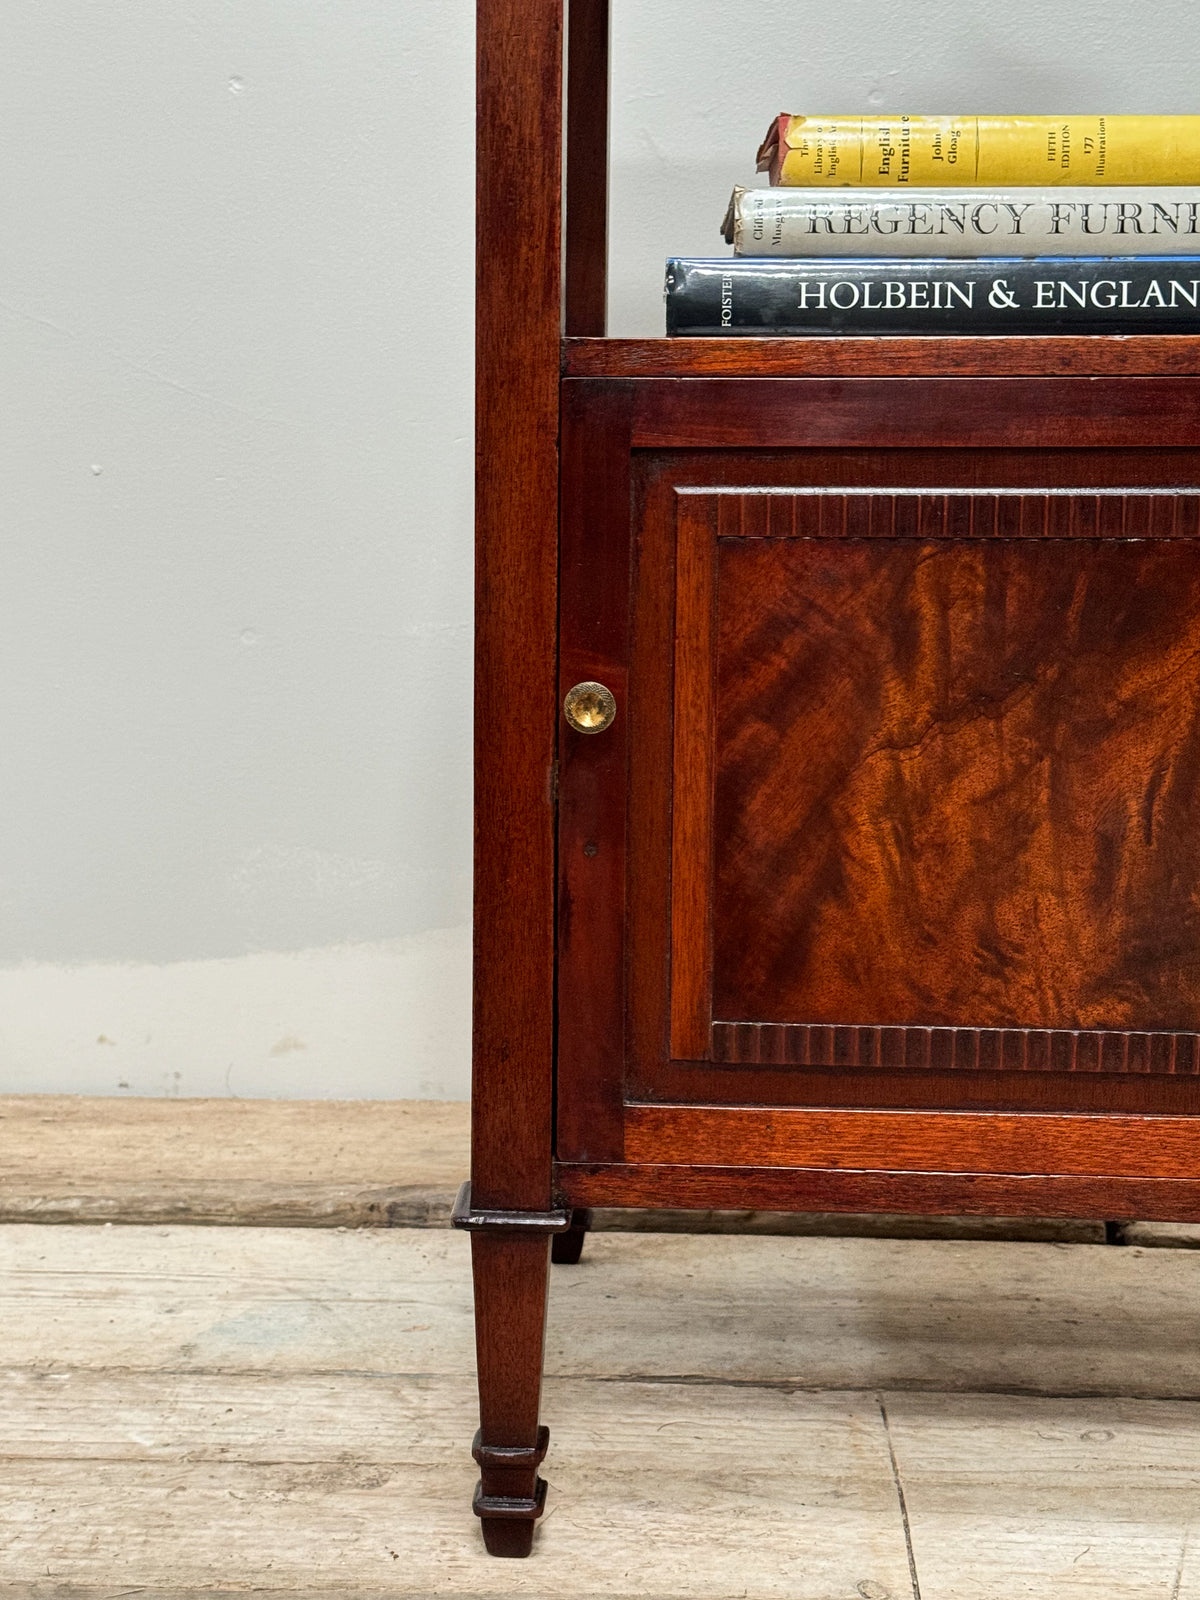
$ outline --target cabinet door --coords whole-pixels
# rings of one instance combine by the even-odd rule
[[[1200,1016],[1200,562],[1195,537],[1200,498],[1140,495],[832,493],[685,495],[677,501],[672,863],[671,1054],[678,1059],[824,1065],[1195,1073]]]
[[[593,738],[564,729],[560,794],[560,1154],[571,1160],[621,1160],[628,1106],[654,1104],[1082,1111],[1194,1111],[1200,1104],[1200,500],[1194,459],[1120,449],[1110,452],[795,451],[721,456],[648,451],[590,507],[603,548],[564,529],[563,677],[608,680],[620,707],[613,728]],[[583,601],[587,548],[607,594]],[[611,537],[628,505],[628,537]]]

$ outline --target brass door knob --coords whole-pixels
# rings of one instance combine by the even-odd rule
[[[564,713],[570,726],[580,733],[595,734],[606,730],[614,721],[617,709],[615,698],[608,688],[597,682],[588,681],[577,684],[567,694],[564,701]]]

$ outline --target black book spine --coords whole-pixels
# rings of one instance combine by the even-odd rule
[[[666,283],[667,333],[672,336],[777,336],[837,334],[1029,333],[1106,334],[1200,331],[1200,261],[1195,257],[986,259],[913,258],[670,260]]]

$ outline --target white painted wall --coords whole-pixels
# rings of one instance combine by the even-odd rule
[[[0,1086],[25,1090],[248,1095],[465,1095],[468,1086],[471,526],[471,106],[474,65],[469,1],[303,0],[5,0],[0,31],[0,357],[6,397],[0,447]],[[424,247],[414,220],[434,178],[459,173],[462,203],[441,207],[445,251]]]
[[[469,0],[5,0],[0,28],[0,507],[0,1089],[113,1093],[460,1097],[468,1084],[472,18]],[[722,251],[716,228],[731,184],[750,178],[756,140],[779,109],[1193,110],[1200,10],[1173,0],[1147,14],[1124,4],[867,0],[836,8],[806,0],[615,0],[613,331],[658,333],[664,256]],[[439,247],[424,243],[418,218],[435,205]]]

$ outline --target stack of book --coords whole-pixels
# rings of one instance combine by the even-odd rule
[[[735,190],[722,229],[734,259],[672,259],[667,270],[667,334],[702,336],[964,333],[968,334],[1200,332],[1200,116],[782,116],[774,121],[757,159],[772,187]]]

